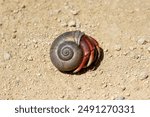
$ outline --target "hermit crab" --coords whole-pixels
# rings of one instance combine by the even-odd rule
[[[87,35],[83,32],[76,30],[78,31],[74,31],[66,32],[57,37],[53,42],[50,49],[50,58],[53,64],[59,71],[66,72],[71,71],[74,73],[75,73],[79,72],[82,68],[86,68],[90,66],[92,63],[96,63],[95,64],[99,61],[101,54],[101,49],[99,46],[98,42],[93,38]]]

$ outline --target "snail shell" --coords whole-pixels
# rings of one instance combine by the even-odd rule
[[[53,64],[58,70],[63,71],[71,71],[77,68],[80,64],[82,60],[83,56],[83,52],[79,45],[80,43],[80,41],[81,37],[85,34],[80,31],[70,31],[72,32],[68,32],[64,33],[56,38],[52,44],[50,51],[50,58]]]

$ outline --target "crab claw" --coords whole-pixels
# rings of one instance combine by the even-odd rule
[[[96,56],[95,61],[96,59],[95,64],[99,61],[101,54],[100,46],[99,45],[97,41],[93,38],[89,36],[89,37],[92,41],[96,47],[97,53],[97,58]]]
[[[75,73],[81,70],[86,64],[89,58],[90,52],[90,50],[88,44],[83,40],[85,39],[81,38],[80,43],[80,45],[83,51],[83,58],[81,63],[78,68],[77,68],[72,72]]]
[[[86,67],[90,66],[94,60],[94,52],[95,48],[94,44],[89,37],[89,36],[84,35],[82,38],[83,38],[83,39],[87,44],[89,48],[89,52],[90,56],[87,64]]]
[[[91,65],[94,61],[98,62],[98,60],[100,57],[100,49],[97,41],[91,37],[87,36],[88,35],[84,35],[81,37],[80,44],[81,49],[82,47],[83,53],[83,58],[80,65],[79,66],[79,67],[74,70],[74,74],[75,73],[79,71],[83,68],[85,68]]]

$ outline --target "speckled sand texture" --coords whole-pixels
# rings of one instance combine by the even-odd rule
[[[150,0],[0,0],[0,99],[150,99]],[[66,31],[70,31],[72,30],[80,30],[97,39],[104,51],[104,58],[99,67],[94,71],[89,70],[85,73],[78,75],[74,75],[64,74],[58,71],[51,63],[49,55],[49,49],[54,39],[59,35]]]

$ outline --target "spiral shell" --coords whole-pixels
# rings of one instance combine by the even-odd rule
[[[86,42],[86,41],[91,43],[88,43],[94,46],[91,47],[96,48],[96,45],[93,43],[96,41],[91,41],[91,39],[82,38],[86,36],[83,32],[79,31],[69,31],[71,32],[66,32],[57,37],[52,44],[51,48],[50,49],[50,58],[54,66],[60,71],[64,72],[68,71],[72,71],[76,69],[80,66],[80,68],[74,72],[79,72],[82,67],[87,67],[86,65],[82,66],[83,62],[85,64],[88,59],[90,59],[91,58],[87,58],[90,56],[90,51],[94,51],[92,52],[95,53],[95,57],[91,57],[93,58],[90,64],[98,58],[98,53],[96,49],[92,50],[89,50],[91,49],[87,47],[88,45]],[[83,58],[84,60],[86,55],[86,61],[83,60]],[[84,53],[88,53],[88,56],[86,54]],[[89,36],[88,38],[90,38]]]
[[[71,71],[78,67],[80,64],[83,57],[83,53],[81,48],[79,46],[79,40],[83,34],[79,31],[74,31],[70,32],[67,32],[63,34],[56,38],[52,44],[50,51],[50,57],[52,62],[57,69],[58,67],[58,70],[63,71]]]

